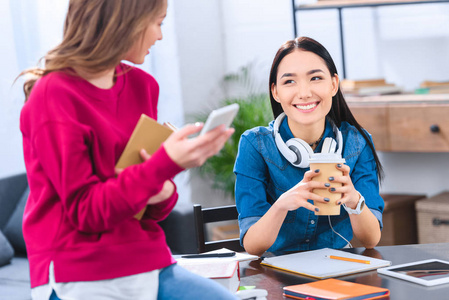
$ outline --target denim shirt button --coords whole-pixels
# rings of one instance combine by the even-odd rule
[[[308,239],[306,239],[305,242],[308,243],[311,241]]]
[[[309,222],[313,225],[316,223],[314,222],[316,221],[312,220]]]

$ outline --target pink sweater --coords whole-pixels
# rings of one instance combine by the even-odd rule
[[[108,279],[146,272],[165,267],[175,262],[166,243],[164,232],[157,222],[166,218],[176,203],[178,196],[176,192],[166,201],[149,207],[143,219],[139,221],[132,217],[146,206],[147,200],[161,190],[164,182],[171,179],[183,170],[169,158],[163,146],[147,162],[126,168],[119,176],[115,177],[114,168],[141,114],[145,113],[156,120],[157,114],[158,84],[152,76],[138,69],[122,64],[117,67],[118,77],[114,86],[109,90],[100,89],[80,78],[61,72],[51,73],[38,81],[21,113],[20,125],[23,136],[24,156],[31,193],[25,209],[23,228],[29,258],[32,288],[48,283],[50,262],[54,261],[56,282],[89,281]]]

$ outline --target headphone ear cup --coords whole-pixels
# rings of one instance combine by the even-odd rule
[[[336,134],[338,149],[337,148],[336,152],[341,155],[342,154],[343,144],[343,139],[341,131],[337,129],[337,134]]]
[[[305,142],[300,139],[295,138],[288,140],[286,143],[287,147],[296,154],[297,158],[298,159],[294,162],[290,162],[296,167],[303,168],[308,168],[310,163],[309,160],[313,152],[312,148]]]
[[[325,154],[330,153],[336,153],[337,143],[333,138],[329,137],[324,140],[322,148],[321,153]]]

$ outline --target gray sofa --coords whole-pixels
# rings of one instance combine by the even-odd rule
[[[29,192],[27,181],[26,174],[17,175],[0,179],[0,300],[22,300],[31,299],[30,292],[29,266],[26,256],[26,250],[22,232],[22,220],[23,212]],[[165,220],[159,223],[166,233],[167,238],[167,242],[174,254],[192,253],[196,253],[196,247],[194,235],[193,205],[186,203],[178,203],[173,211]]]

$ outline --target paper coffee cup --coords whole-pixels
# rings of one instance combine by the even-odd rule
[[[315,212],[315,215],[340,215],[341,205],[337,205],[338,200],[342,199],[342,194],[338,193],[333,193],[328,190],[332,187],[339,187],[343,184],[329,181],[329,177],[333,177],[342,176],[342,171],[336,168],[336,164],[341,164],[345,163],[345,159],[339,154],[328,154],[316,153],[312,155],[310,162],[310,169],[313,171],[317,169],[320,169],[320,174],[314,177],[312,180],[324,183],[329,183],[331,187],[320,189],[315,189],[311,191],[320,196],[325,197],[330,199],[330,202],[325,203],[319,202],[314,201],[314,205],[319,208],[319,212]]]

